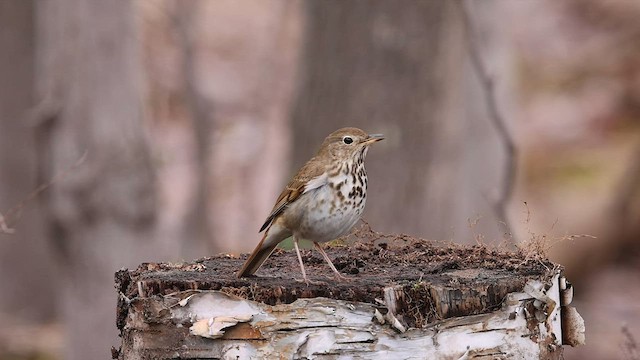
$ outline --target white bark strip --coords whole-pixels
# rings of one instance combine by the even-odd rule
[[[389,323],[381,324],[375,310],[383,313],[389,310],[374,305],[323,298],[300,299],[292,303],[272,306],[229,295],[218,291],[184,292],[163,297],[157,296],[133,301],[124,330],[122,354],[126,359],[162,358],[168,354],[185,359],[202,357],[251,359],[274,358],[298,358],[321,359],[341,357],[364,359],[455,359],[480,357],[506,359],[559,359],[562,344],[559,284],[559,275],[555,275],[546,285],[536,280],[529,282],[523,291],[508,294],[501,309],[491,313],[446,319],[422,329],[408,329],[402,334]]]

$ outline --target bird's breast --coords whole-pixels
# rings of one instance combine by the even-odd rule
[[[294,203],[289,206],[284,214],[287,225],[297,236],[311,241],[320,242],[329,241],[348,233],[360,218],[365,206],[366,201],[367,179],[364,167],[355,167],[347,171],[343,170],[330,176],[326,185],[304,194]]]

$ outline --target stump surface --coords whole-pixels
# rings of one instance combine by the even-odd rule
[[[116,286],[121,294],[118,307],[118,328],[123,331],[131,300],[192,290],[216,290],[250,300],[270,305],[293,303],[296,299],[320,297],[379,305],[385,297],[385,289],[395,287],[397,302],[395,312],[399,319],[409,328],[420,328],[431,322],[450,318],[491,312],[499,308],[508,293],[521,291],[527,281],[536,279],[545,282],[558,270],[557,266],[545,260],[527,257],[519,252],[500,251],[482,246],[463,246],[437,243],[400,236],[392,239],[376,238],[362,239],[348,246],[333,246],[325,249],[340,272],[352,279],[347,282],[336,281],[328,266],[316,251],[303,250],[303,261],[311,279],[323,283],[307,285],[296,279],[301,276],[295,251],[276,250],[257,273],[257,277],[238,279],[236,273],[246,259],[246,255],[238,258],[226,255],[204,258],[191,263],[173,264],[143,263],[135,271],[121,270],[116,275]]]

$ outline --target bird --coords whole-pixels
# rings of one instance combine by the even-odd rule
[[[259,231],[264,233],[261,240],[237,274],[238,278],[253,276],[275,249],[280,242],[292,236],[304,282],[309,283],[298,245],[301,239],[311,241],[339,280],[348,280],[336,268],[320,244],[333,240],[348,233],[361,217],[366,202],[368,181],[364,163],[370,145],[384,139],[383,134],[368,134],[363,130],[353,127],[345,127],[335,131],[325,138],[317,153],[299,169],[278,197],[272,210]]]

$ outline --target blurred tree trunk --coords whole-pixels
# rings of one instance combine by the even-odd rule
[[[32,203],[26,209],[18,205],[36,188],[35,154],[32,133],[32,124],[28,123],[26,114],[33,104],[33,82],[35,27],[34,22],[34,14],[35,4],[31,1],[1,1],[0,6],[0,211],[5,217],[9,227],[15,228],[13,234],[0,233],[0,296],[0,313],[9,313],[13,316],[20,316],[22,321],[26,319],[41,321],[52,315],[54,304],[40,293],[53,294],[55,286],[47,276],[51,271],[52,263],[42,229],[40,218]]]
[[[189,113],[195,146],[195,155],[196,159],[195,174],[196,186],[192,208],[186,215],[183,232],[185,237],[182,246],[182,252],[188,258],[201,256],[208,253],[212,254],[225,249],[213,241],[211,227],[208,220],[212,217],[210,206],[209,188],[211,167],[211,143],[212,115],[213,107],[210,101],[203,96],[197,82],[198,62],[195,46],[195,28],[198,13],[201,9],[199,2],[194,1],[174,3],[173,13],[173,20],[174,30],[178,38],[182,57],[181,65],[185,103]]]
[[[133,266],[142,259],[149,260],[157,257],[160,250],[150,236],[154,227],[155,205],[154,174],[143,127],[142,87],[135,19],[134,3],[125,1],[60,0],[37,2],[37,90],[42,101],[41,110],[39,167],[46,179],[74,164],[86,153],[86,159],[53,185],[44,201],[48,211],[49,235],[55,244],[64,283],[60,303],[69,342],[67,359],[104,359],[109,357],[109,348],[116,340],[113,311],[116,301],[111,284],[114,272],[123,266]]]
[[[211,125],[213,134],[211,142],[211,171],[209,180],[209,223],[214,231],[213,241],[216,249],[234,253],[251,250],[260,238],[258,231],[284,184],[290,143],[289,114],[291,107],[295,73],[300,46],[299,42],[301,7],[299,2],[283,0],[246,2],[232,0],[201,1],[194,19],[195,60],[198,65],[195,71],[195,85],[203,99],[215,109]]]
[[[384,133],[388,139],[371,149],[367,166],[370,178],[370,195],[365,217],[376,230],[411,233],[429,237],[473,241],[467,219],[481,212],[493,216],[485,198],[487,189],[474,183],[471,189],[473,196],[467,196],[463,190],[469,180],[465,176],[477,179],[490,172],[497,162],[486,151],[473,149],[490,129],[487,121],[479,125],[482,115],[474,113],[467,120],[464,97],[470,93],[466,88],[466,62],[462,23],[454,3],[445,1],[357,1],[306,1],[307,25],[300,94],[293,113],[294,135],[294,166],[301,166],[331,131],[344,126],[358,126],[371,133]],[[485,156],[484,168],[478,173],[470,174],[478,165],[468,159]],[[495,229],[485,231],[488,236],[496,235]],[[481,127],[480,134],[472,132]]]

